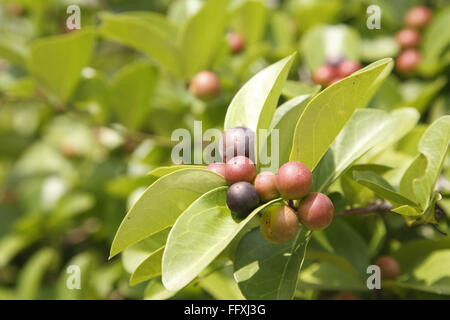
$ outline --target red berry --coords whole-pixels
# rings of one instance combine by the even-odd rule
[[[405,14],[404,21],[405,25],[412,28],[416,28],[420,29],[426,25],[431,21],[432,17],[432,10],[424,6],[417,6],[412,8]]]
[[[202,71],[195,75],[190,84],[190,89],[193,94],[200,99],[209,100],[207,99],[212,99],[218,96],[220,92],[220,83],[219,79],[216,74],[210,71]]]
[[[420,38],[421,38],[420,34],[416,29],[406,28],[397,32],[396,37],[397,43],[399,44],[401,48],[405,48],[416,47],[420,42]]]
[[[323,86],[326,86],[329,82],[331,80],[336,77],[337,73],[337,72],[336,68],[329,64],[325,64],[318,68],[313,74],[312,78],[314,82]]]
[[[396,60],[396,67],[397,71],[404,73],[407,73],[412,71],[416,69],[421,60],[421,55],[419,51],[415,49],[407,49],[399,54]]]
[[[260,197],[261,201],[266,202],[276,198],[280,195],[276,187],[276,175],[271,172],[262,172],[255,177],[254,185]]]
[[[231,32],[227,35],[227,39],[230,49],[230,51],[234,54],[240,53],[244,49],[245,43],[243,36],[241,34],[233,32]]]
[[[256,169],[254,164],[249,158],[242,156],[238,156],[231,159],[226,163],[225,170],[225,176],[227,183],[231,185],[235,183],[244,181],[250,183],[254,180],[256,173]]]
[[[300,219],[303,225],[312,230],[321,230],[327,227],[331,222],[333,218],[334,211],[334,207],[330,199],[325,195],[321,193],[311,193],[306,199],[302,200],[298,208]]]
[[[313,179],[311,171],[303,164],[299,162],[295,161],[291,161],[286,163],[279,168],[278,173],[276,177],[276,185],[278,190],[283,197],[292,200],[299,199],[303,197],[309,193],[312,187]]]
[[[293,210],[289,207],[278,204],[273,205],[265,209],[262,217],[260,226],[260,230],[264,237],[270,242],[280,244],[286,242],[290,240],[294,237],[298,230],[298,220],[297,216]]]
[[[337,67],[337,75],[338,77],[343,78],[347,77],[353,73],[357,71],[362,67],[360,63],[356,61],[349,60],[345,60],[341,62],[340,62]]]
[[[210,163],[205,169],[216,173],[225,177],[225,169],[226,165],[223,163]]]
[[[383,279],[388,279],[392,280],[396,278],[400,275],[401,271],[399,263],[396,260],[389,256],[381,256],[375,260],[374,264],[379,266],[380,267],[381,277]]]

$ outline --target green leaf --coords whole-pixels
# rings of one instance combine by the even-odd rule
[[[430,103],[433,99],[441,90],[447,82],[447,77],[442,76],[432,81],[426,82],[412,81],[404,82],[401,87],[404,100],[400,105],[413,107],[417,109],[421,114],[425,113],[430,105]]]
[[[364,39],[361,41],[361,45],[360,49],[361,53],[361,59],[364,61],[375,61],[381,59],[385,57],[393,56],[397,56],[400,50],[400,47],[396,40],[394,36],[381,36],[376,38]]]
[[[425,62],[439,62],[443,57],[450,44],[450,31],[448,27],[447,27],[450,23],[450,5],[438,11],[438,12],[433,18],[429,26],[425,29],[421,46]],[[448,63],[450,60],[447,60]]]
[[[270,127],[270,131],[271,133],[267,139],[267,143],[262,146],[263,148],[267,148],[267,155],[273,156],[272,151],[271,138],[272,130],[278,130],[278,145],[277,145],[280,163],[286,163],[288,160],[292,145],[292,136],[298,119],[304,110],[311,97],[308,93],[289,100],[277,108],[273,117]]]
[[[177,292],[175,291],[168,291],[163,285],[160,278],[157,278],[150,281],[147,286],[144,293],[144,300],[163,300],[168,299],[174,296]]]
[[[167,175],[159,179],[149,187],[145,191],[132,207],[122,222],[117,232],[111,247],[110,257],[112,257],[131,245],[140,241],[153,234],[173,225],[180,214],[196,199],[206,192],[226,184],[224,178],[210,171],[199,169],[183,169]]]
[[[299,96],[310,94],[312,97],[320,91],[321,87],[320,85],[311,85],[300,82],[299,81],[287,80],[281,94],[285,97],[289,99],[291,99],[295,98]]]
[[[447,153],[450,140],[450,116],[444,116],[432,123],[423,135],[419,143],[418,147],[420,154],[407,170],[402,178],[400,185],[399,193],[410,199],[415,199],[424,211],[428,207],[430,200],[430,196],[433,190],[443,165],[444,160]]]
[[[18,277],[17,284],[17,294],[20,299],[29,300],[38,299],[39,297],[40,287],[45,273],[52,265],[56,258],[56,253],[53,249],[49,248],[45,248],[40,250],[36,253],[30,258],[22,269]]]
[[[258,228],[256,228],[244,236],[237,249],[234,265],[235,277],[242,292],[247,299],[292,299],[294,295],[297,284],[298,277],[305,255],[311,232],[302,227],[295,237],[289,242],[282,244],[273,244],[265,239]]]
[[[267,15],[267,8],[265,4],[260,1],[248,0],[250,1],[246,1],[231,13],[232,17],[231,25],[234,31],[238,32],[244,36],[246,48],[247,47],[259,42],[264,34],[266,25]]]
[[[154,67],[150,64],[146,62],[134,62],[121,69],[115,77],[112,83],[112,100],[116,111],[121,123],[125,124],[128,128],[135,129],[144,124],[149,111],[149,107],[150,99],[155,89],[157,78],[157,73]]]
[[[356,271],[363,275],[366,274],[366,269],[369,264],[368,248],[364,239],[360,234],[356,232],[354,228],[344,221],[340,219],[334,219],[330,226],[323,230],[314,232],[312,239],[311,248],[335,254],[340,256],[350,263]]]
[[[178,39],[179,47],[182,53],[181,59],[183,68],[183,74],[185,79],[189,79],[198,72],[206,69],[211,66],[224,36],[224,30],[228,16],[227,11],[227,7],[229,0],[217,0],[213,1],[208,1],[204,2],[203,6],[195,15],[188,19],[182,29]]]
[[[240,291],[238,286],[235,281],[233,275],[233,266],[230,264],[223,267],[215,267],[219,270],[214,269],[215,266],[212,266],[204,270],[205,276],[200,275],[199,285],[216,299],[223,300],[243,300],[244,298]]]
[[[239,222],[234,220],[231,213],[226,204],[226,197],[227,187],[221,187],[208,192],[193,203],[182,213],[175,223],[169,235],[162,261],[162,280],[165,287],[170,290],[177,290],[183,288],[192,280],[220,254],[247,223],[260,211],[267,206],[280,200],[276,199],[261,206],[256,209],[246,218]]]
[[[310,69],[315,70],[326,62],[329,58],[335,58],[344,57],[348,59],[358,61],[360,53],[360,40],[358,32],[354,29],[346,25],[328,26],[321,25],[308,30],[302,38],[300,46],[304,58]]]
[[[161,177],[173,172],[180,170],[189,168],[190,169],[201,169],[205,168],[205,166],[197,165],[176,165],[172,166],[165,166],[159,167],[155,169],[148,173],[149,176],[156,177]]]
[[[290,157],[290,161],[300,161],[313,170],[316,166],[331,144],[350,118],[356,109],[365,107],[375,92],[391,70],[393,65],[392,59],[383,59],[372,64],[352,75],[330,86],[312,98],[298,121],[294,135],[294,142]]]
[[[418,120],[419,116],[416,110],[411,109],[395,111],[390,114],[384,111],[375,109],[362,109],[356,111],[339,134],[327,152],[313,171],[314,177],[314,183],[313,190],[320,192],[325,190],[337,179],[338,179],[349,166],[371,149],[375,147],[380,148],[380,144],[391,144],[397,137],[392,138],[393,131],[400,127],[403,131],[410,130]],[[413,115],[408,118],[411,113]]]
[[[30,46],[30,50],[27,63],[30,73],[39,80],[41,81],[50,89],[64,102],[68,100],[74,91],[80,79],[82,70],[89,62],[91,54],[95,41],[95,34],[93,30],[85,27],[82,31],[78,31],[70,34],[57,36],[36,40]]]
[[[164,16],[156,13],[129,13],[117,15],[109,14],[101,14],[102,24],[99,29],[100,34],[105,38],[122,43],[133,48],[144,52],[156,60],[173,74],[182,78],[182,68],[180,58],[180,53],[174,42],[176,35],[176,28],[166,20]]]
[[[354,291],[364,291],[368,289],[364,281],[359,277],[338,265],[332,264],[328,262],[321,262],[319,263],[314,263],[304,268],[300,273],[298,286],[308,287],[320,290]]]
[[[136,269],[133,273],[130,279],[130,285],[135,285],[142,282],[155,277],[161,275],[161,263],[164,250],[165,246],[162,246],[145,259]]]
[[[14,41],[14,39],[6,38],[2,35],[2,38],[0,38],[0,57],[4,58],[4,59],[22,67],[26,66],[26,59],[28,52],[28,48],[24,45],[17,41]]]
[[[165,245],[170,229],[168,228],[154,234],[124,250],[122,254],[122,261],[124,268],[127,272],[132,273],[149,257],[156,251]]]
[[[233,99],[227,111],[224,126],[224,130],[237,126],[243,126],[251,129],[257,134],[259,129],[269,129],[276,107],[279,98],[290,68],[295,57],[295,53],[290,56],[281,60],[262,70],[248,81],[238,92]],[[257,142],[255,145],[255,155],[257,157],[260,143],[256,134]]]
[[[400,108],[392,111],[389,115],[389,124],[385,128],[385,133],[383,136],[383,140],[378,142],[376,145],[363,156],[360,162],[368,161],[373,159],[382,152],[393,145],[405,136],[412,130],[414,129],[420,117],[419,112],[413,108]]]
[[[373,172],[367,171],[359,171],[355,170],[353,173],[353,177],[355,181],[367,187],[373,191],[380,197],[389,201],[397,206],[408,205],[413,207],[417,207],[417,204],[413,200],[409,199],[398,193],[395,190],[387,181],[377,174]]]
[[[402,275],[398,280],[384,283],[383,286],[387,288],[394,288],[398,287],[440,294],[450,294],[450,275],[449,270],[450,260],[450,252],[449,248],[450,244],[448,237],[438,240],[416,240],[408,242],[401,247],[398,251],[393,254],[393,257],[397,259],[402,269]]]

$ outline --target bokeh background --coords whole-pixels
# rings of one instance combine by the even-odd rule
[[[433,12],[433,21],[421,31],[422,40],[418,48],[423,58],[414,72],[405,74],[395,69],[369,105],[387,110],[405,106],[417,108],[421,114],[420,125],[412,131],[401,146],[386,156],[400,167],[406,167],[416,152],[414,146],[429,123],[450,111],[450,97],[448,80],[450,56],[450,6],[448,1],[380,0],[286,0],[235,0],[230,2],[220,19],[210,26],[199,26],[197,33],[174,60],[167,52],[171,50],[152,41],[153,34],[136,31],[142,21],[152,24],[156,35],[173,40],[204,4],[202,0],[77,0],[64,1],[50,0],[1,0],[0,5],[0,299],[161,299],[165,298],[218,299],[241,297],[228,269],[218,273],[210,272],[176,294],[166,292],[158,282],[152,281],[130,287],[127,261],[132,261],[140,252],[131,252],[108,262],[109,248],[117,228],[130,205],[153,180],[147,173],[158,166],[171,165],[171,133],[178,128],[192,129],[194,120],[202,120],[203,129],[221,128],[228,104],[242,84],[261,69],[297,50],[299,55],[282,95],[283,100],[316,90],[310,74],[331,56],[352,59],[364,65],[385,57],[395,57],[402,51],[395,39],[395,33],[403,27],[403,14],[414,5],[427,5]],[[371,255],[411,240],[443,239],[442,235],[430,226],[407,228],[400,218],[389,217],[386,226],[381,228],[376,216],[363,222],[357,218],[348,219],[356,238],[367,242]],[[333,279],[345,279],[333,269],[323,276],[306,274],[301,279],[307,284],[295,294],[298,299],[332,298],[342,289],[353,290],[351,282],[335,284]],[[221,94],[211,101],[200,101],[188,89],[189,78],[202,69],[213,70],[220,78]],[[449,298],[450,291],[448,283],[446,294],[411,288],[396,289],[389,295],[393,298]],[[82,290],[68,290],[66,286],[68,265],[79,265],[82,271]],[[67,9],[71,4],[81,7],[81,31],[71,31],[66,27]],[[382,8],[381,29],[371,30],[366,27],[367,7],[374,4]],[[246,48],[239,54],[231,54],[226,35],[231,31],[243,34]],[[450,200],[444,199],[441,203],[440,230],[449,232]],[[376,239],[367,239],[366,224],[380,229]],[[444,170],[444,180],[450,178],[448,160]],[[307,257],[305,271],[311,263],[323,263]],[[362,298],[373,298],[366,293]]]

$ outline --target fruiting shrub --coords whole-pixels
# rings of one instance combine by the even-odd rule
[[[246,182],[239,182],[232,185],[228,190],[226,196],[226,202],[229,209],[234,213],[237,218],[243,218],[247,217],[249,213],[253,210],[259,205],[260,201],[258,194],[255,188],[250,183]]]
[[[290,240],[294,237],[297,232],[298,228],[298,219],[296,213],[290,207],[283,205],[278,204],[267,207],[264,211],[261,221],[260,228],[261,232],[268,241],[279,244],[286,242]]]
[[[299,199],[303,197],[309,193],[312,187],[313,180],[311,171],[303,164],[295,161],[291,161],[286,163],[279,168],[276,178],[276,185],[279,192],[284,198],[294,200]]]
[[[306,198],[302,200],[298,208],[298,211],[301,223],[311,230],[321,230],[327,227],[331,222],[333,218],[334,210],[333,204],[329,198],[325,195],[321,193],[312,193]]]

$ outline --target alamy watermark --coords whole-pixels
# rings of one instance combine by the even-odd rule
[[[226,142],[223,138],[223,132],[217,128],[208,129],[203,134],[202,121],[194,121],[193,134],[188,130],[183,128],[176,129],[171,136],[172,141],[178,142],[172,149],[171,157],[173,164],[209,164],[217,162],[222,162],[225,154],[229,155],[230,151],[234,156],[241,155],[247,156],[254,161],[255,159],[255,149],[258,149],[257,157],[258,163],[263,169],[273,171],[279,169],[279,129],[270,130],[264,129],[259,129],[256,135],[250,130],[242,128],[242,133],[234,137],[235,141]],[[258,144],[257,148],[249,147],[252,143]]]
[[[366,24],[367,28],[371,30],[376,29],[381,29],[381,16],[382,12],[380,7],[377,5],[371,5],[367,7],[366,13],[369,15],[366,21]]]
[[[66,285],[67,289],[72,290],[81,290],[81,268],[77,265],[70,265],[69,267],[68,265],[66,272],[68,276],[66,280]]]

